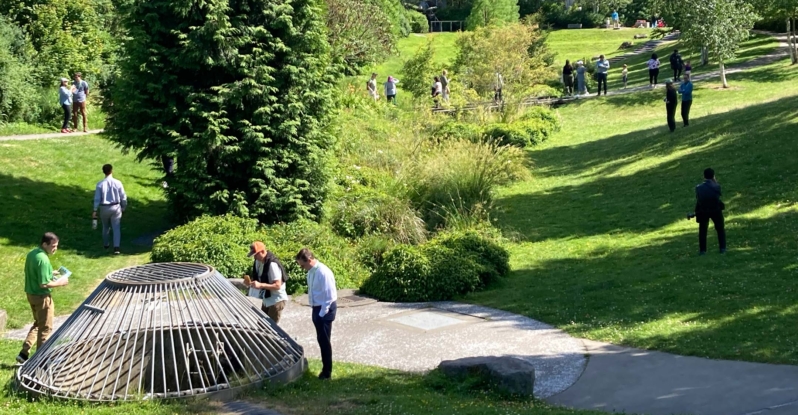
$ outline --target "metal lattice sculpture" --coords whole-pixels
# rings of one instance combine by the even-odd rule
[[[178,263],[156,263],[113,271],[35,354],[16,373],[17,382],[23,389],[38,394],[62,398],[102,401],[189,397],[208,394],[231,393],[242,387],[260,385],[265,380],[289,382],[300,376],[306,367],[303,349],[213,268],[200,264]]]

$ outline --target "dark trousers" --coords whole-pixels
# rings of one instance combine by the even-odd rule
[[[62,104],[62,108],[64,112],[64,119],[62,125],[62,130],[64,129],[68,129],[71,116],[71,106],[66,104]]]
[[[602,83],[603,85],[604,93],[606,97],[607,91],[607,74],[605,73],[597,73],[596,76],[598,84],[597,92],[599,96],[601,93],[602,87]]]
[[[328,313],[323,317],[318,316],[322,307],[318,306],[312,308],[312,318],[321,352],[322,364],[322,368],[321,375],[330,376],[332,371],[332,351],[331,340],[332,324],[335,319],[337,308],[337,303],[333,301]]]
[[[164,171],[167,177],[171,177],[173,175],[174,167],[174,158],[172,157],[166,156],[162,156],[161,159],[163,165]]]
[[[707,248],[707,238],[709,222],[711,219],[718,235],[719,250],[726,250],[726,238],[724,224],[724,217],[722,212],[718,212],[707,217],[701,218],[699,220],[699,242],[700,252],[706,252]]]
[[[395,106],[396,104],[396,96],[395,94],[393,95],[386,95],[387,101],[393,103]]]
[[[650,83],[652,85],[657,85],[657,80],[659,72],[659,68],[655,68],[657,69],[649,69],[649,73]]]
[[[684,126],[688,126],[689,124],[689,116],[690,110],[692,103],[691,99],[690,101],[682,101],[681,108],[681,116],[683,120]]]
[[[502,88],[499,88],[495,90],[494,96],[494,100],[495,102],[499,102],[503,100],[502,92]]]
[[[673,69],[674,77],[674,81],[678,81],[680,76],[682,72],[682,69],[680,68],[675,68]]]
[[[676,101],[672,103],[667,103],[666,106],[667,116],[667,120],[668,126],[671,132],[676,129],[676,125],[675,116],[677,104]]]

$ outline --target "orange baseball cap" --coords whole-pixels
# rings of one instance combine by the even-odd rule
[[[247,257],[251,257],[260,252],[265,252],[266,248],[264,243],[260,241],[254,241],[250,246],[250,251]]]

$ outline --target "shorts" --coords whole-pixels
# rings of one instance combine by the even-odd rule
[[[262,305],[261,310],[267,314],[276,324],[279,324],[281,317],[283,311],[286,305],[286,301],[284,300],[279,302],[278,302],[271,306],[267,307]]]

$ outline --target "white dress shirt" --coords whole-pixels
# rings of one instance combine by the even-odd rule
[[[114,205],[119,204],[123,210],[127,207],[127,198],[122,183],[118,180],[114,179],[110,174],[104,179],[97,183],[95,191],[94,202],[94,210],[96,211],[100,205]]]
[[[323,317],[328,313],[332,303],[337,300],[337,293],[334,275],[332,271],[325,265],[317,260],[315,266],[309,270],[307,274],[308,290],[308,295],[309,305],[312,307],[321,306],[319,316]]]

